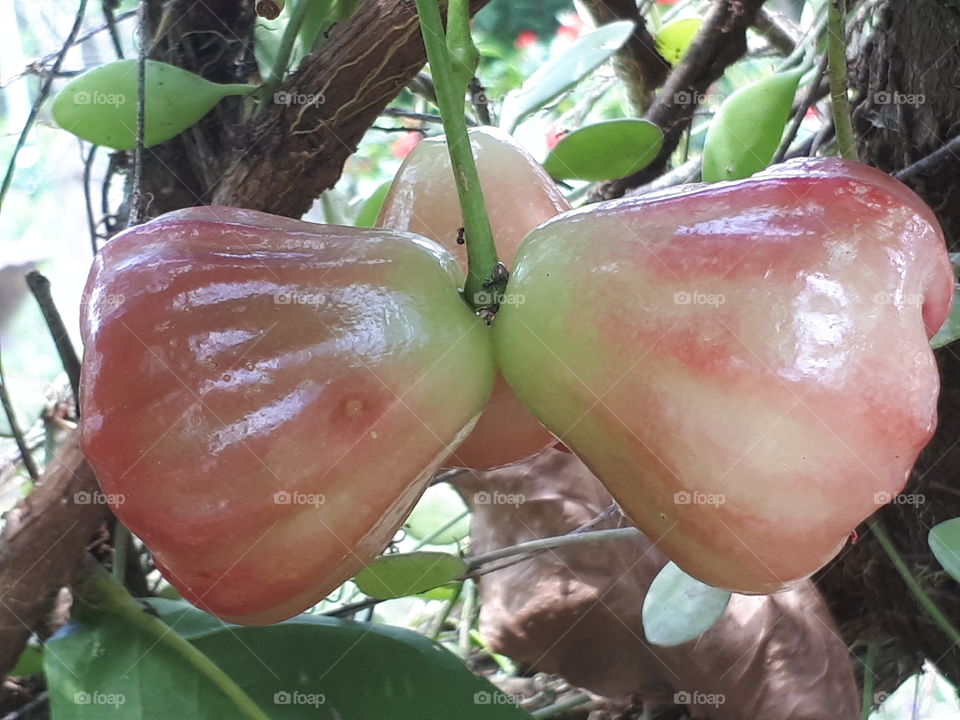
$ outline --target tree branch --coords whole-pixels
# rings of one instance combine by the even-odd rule
[[[367,0],[319,52],[308,57],[297,71],[280,86],[272,106],[261,112],[249,135],[249,151],[229,169],[214,191],[213,202],[249,208],[299,218],[322,192],[336,184],[345,162],[380,112],[423,67],[426,58],[413,1],[399,0]],[[479,10],[488,0],[471,0],[471,12]]]
[[[85,548],[98,525],[110,515],[107,505],[97,501],[99,490],[93,473],[83,457],[75,432],[61,447],[47,468],[35,489],[13,510],[8,513],[0,544],[0,675],[5,675],[14,664],[34,629],[42,624],[59,588],[71,583],[87,561]]]
[[[584,5],[599,26],[619,20],[632,20],[635,24],[635,30],[615,57],[615,65],[619,76],[625,87],[629,101],[638,114],[643,113],[651,104],[655,90],[663,84],[670,70],[670,63],[661,56],[656,47],[655,41],[646,26],[645,20],[639,11],[635,0],[585,0]]]
[[[595,194],[595,199],[607,199],[621,197],[629,189],[650,182],[663,172],[683,133],[691,122],[694,112],[710,85],[722,75],[726,68],[746,53],[746,30],[754,21],[763,0],[715,0],[701,28],[683,59],[670,74],[645,117],[659,126],[664,132],[663,146],[656,159],[648,166],[632,176],[609,182],[601,186]]]

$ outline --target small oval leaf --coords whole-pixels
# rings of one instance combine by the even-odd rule
[[[596,181],[626,177],[645,167],[657,156],[663,142],[663,134],[656,125],[646,120],[622,119],[602,122],[586,126],[563,137],[549,154],[543,166],[554,179],[573,179]]]
[[[445,482],[428,488],[409,517],[406,524],[409,534],[414,538],[421,541],[429,539],[432,544],[441,545],[458,542],[468,535],[470,527],[467,507],[458,493]]]
[[[954,518],[937,524],[928,533],[928,543],[932,552],[945,571],[960,583],[960,518]]]
[[[777,150],[790,114],[802,71],[794,71],[772,75],[752,85],[738,89],[725,100],[710,123],[704,144],[702,178],[707,182],[746,178],[768,166]]]
[[[656,46],[659,53],[672,65],[676,65],[683,57],[703,22],[701,18],[682,18],[666,24],[655,35]]]
[[[380,556],[357,574],[354,580],[361,591],[375,599],[390,599],[418,594],[448,583],[467,572],[467,564],[460,558],[451,554],[436,552],[416,552],[410,553]]]
[[[511,133],[522,120],[579,82],[620,49],[633,32],[634,26],[633,21],[617,21],[600,27],[594,31],[577,39],[563,54],[547,62],[529,77],[518,90],[508,93],[504,100],[501,112],[500,127]]]
[[[642,610],[642,623],[647,640],[656,645],[671,647],[696,639],[711,627],[723,614],[732,595],[727,591],[707,585],[686,574],[671,561],[658,573],[645,597]]]
[[[61,128],[95,144],[119,150],[130,150],[136,146],[139,66],[134,58],[100,65],[72,79],[57,93],[52,104],[52,115]],[[215,83],[182,68],[158,61],[147,60],[145,74],[145,114],[144,147],[150,147],[170,139],[197,122],[225,96],[250,93],[256,86],[243,84],[224,85]]]

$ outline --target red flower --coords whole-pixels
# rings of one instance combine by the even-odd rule
[[[408,131],[396,139],[392,145],[391,150],[393,155],[397,158],[403,158],[412,151],[415,146],[419,143],[422,138],[420,131]]]
[[[531,30],[524,30],[518,34],[515,40],[515,47],[519,49],[526,49],[536,44],[539,40],[538,34]]]

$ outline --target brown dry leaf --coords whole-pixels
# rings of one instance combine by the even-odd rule
[[[641,623],[641,608],[646,591],[666,559],[648,539],[640,538],[569,546],[545,552],[483,576],[478,584],[482,605],[480,628],[492,649],[536,670],[558,674],[575,684],[604,696],[641,695],[651,707],[686,705],[692,717],[714,720],[852,720],[861,716],[850,656],[815,586],[808,581],[775,596],[734,596],[722,619],[699,639],[671,649],[646,644]],[[470,551],[475,555],[529,540],[563,534],[591,521],[613,502],[603,487],[575,456],[552,449],[532,459],[497,470],[461,475],[453,482],[473,511]],[[628,523],[617,513],[596,527],[614,527]]]

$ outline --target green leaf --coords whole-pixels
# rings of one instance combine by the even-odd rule
[[[954,580],[960,581],[960,518],[955,518],[939,523],[930,530],[928,536],[928,543],[932,552],[940,564]]]
[[[39,674],[43,672],[43,653],[40,647],[29,643],[24,649],[15,665],[9,672],[9,676],[27,676]]]
[[[406,523],[408,533],[414,538],[422,541],[429,540],[431,544],[441,545],[455,543],[466,537],[469,533],[470,522],[467,508],[461,497],[450,485],[443,483],[428,488],[410,515]]]
[[[730,592],[709,586],[687,575],[675,564],[670,562],[658,573],[645,597],[642,610],[642,622],[647,640],[653,644],[667,647],[679,645],[699,637],[721,617],[730,599]]]
[[[451,652],[413,631],[384,625],[353,622],[307,614],[269,627],[214,626],[200,617],[207,614],[184,603],[153,603],[162,617],[225,670],[274,720],[380,720],[530,720],[530,716],[516,706],[516,698],[504,694],[487,681],[473,674]],[[155,710],[155,717],[175,717]],[[197,718],[195,713],[184,717]]]
[[[145,717],[224,718],[268,720],[271,716],[263,711],[217,666],[128,595],[124,589],[106,576],[98,574],[92,579],[94,606],[84,605],[92,596],[85,594],[75,606],[75,619],[48,641],[44,655],[44,664],[52,714],[57,720],[101,720],[106,717],[122,720],[140,720]]]
[[[376,221],[391,186],[391,181],[386,181],[379,186],[361,205],[354,222],[355,227],[373,227]]]
[[[655,35],[656,46],[659,53],[672,65],[676,65],[687,51],[693,39],[703,23],[702,18],[683,18],[667,23]]]
[[[702,179],[707,182],[745,178],[767,167],[775,154],[790,116],[794,97],[802,74],[801,69],[772,75],[754,84],[735,91],[724,101],[711,122],[706,135],[703,156]]]
[[[548,61],[529,77],[518,90],[508,93],[504,99],[499,126],[511,133],[522,120],[579,82],[619,50],[633,32],[634,25],[632,21],[618,21],[603,26],[588,34],[579,38],[561,55]]]
[[[950,312],[946,320],[943,325],[930,342],[931,346],[936,349],[951,343],[960,338],[960,285],[955,284],[954,291],[954,297]]]
[[[62,128],[95,144],[115,149],[130,150],[136,146],[139,68],[137,59],[127,59],[100,65],[72,79],[57,94],[52,103],[52,116]],[[147,60],[145,72],[145,118],[144,147],[150,147],[172,138],[200,120],[225,96],[249,94],[256,86],[243,84],[217,84],[182,68],[158,61]]]
[[[419,597],[425,600],[436,600],[447,601],[454,597],[457,592],[458,584],[452,583],[431,589],[419,594],[418,597]]]
[[[584,127],[563,137],[549,154],[543,166],[554,179],[574,179],[597,181],[629,176],[647,166],[657,155],[663,142],[663,134],[656,125],[646,120],[622,119],[602,122]]]
[[[414,595],[449,583],[466,572],[467,564],[460,558],[454,555],[438,552],[416,552],[403,554],[385,555],[376,559],[357,574],[354,580],[361,591],[372,597],[380,599],[388,599]]]

